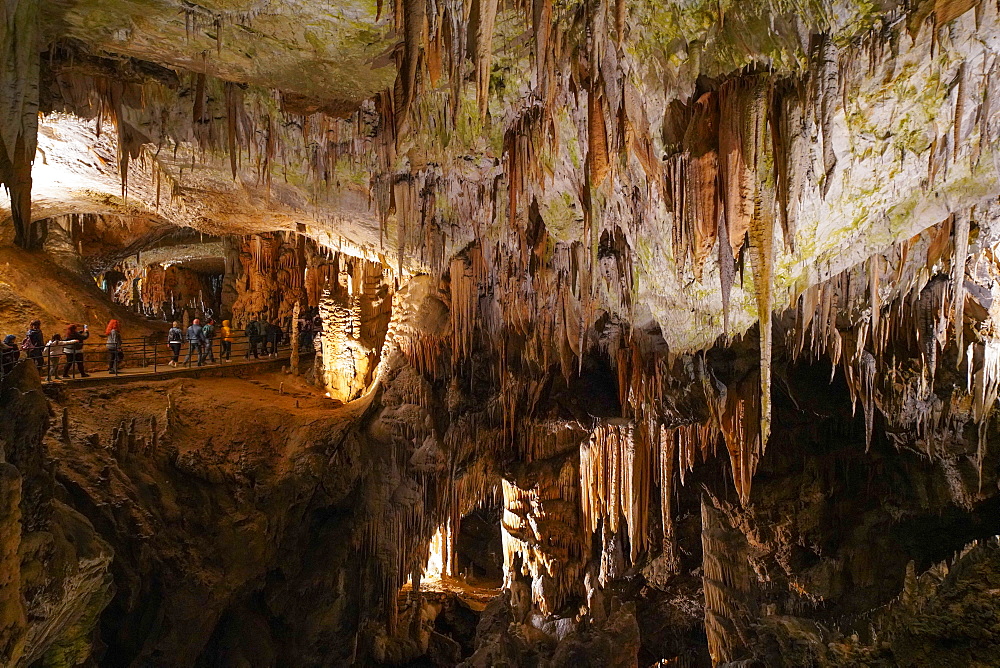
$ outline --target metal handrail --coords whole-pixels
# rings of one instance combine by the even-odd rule
[[[119,375],[122,369],[142,369],[144,373],[157,373],[160,367],[166,366],[190,368],[194,366],[221,365],[234,360],[275,356],[281,351],[290,350],[295,327],[284,328],[276,347],[266,333],[256,337],[257,341],[251,342],[244,329],[231,329],[229,347],[224,346],[221,333],[217,326],[208,346],[191,346],[185,329],[176,355],[177,365],[169,364],[175,357],[173,347],[166,340],[166,332],[158,332],[148,336],[136,337],[122,339],[116,350],[107,348],[105,337],[99,334],[90,336],[82,349],[76,352],[82,356],[82,363],[88,365],[104,362],[112,374]],[[43,347],[41,355],[43,361],[40,370],[47,382],[62,377],[77,378],[80,364],[63,352],[64,346],[62,341]],[[33,357],[19,349],[19,361]],[[8,364],[0,364],[0,379],[7,371]],[[120,356],[116,364],[112,364],[111,352],[117,352]]]

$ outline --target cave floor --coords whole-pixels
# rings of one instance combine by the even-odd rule
[[[80,383],[54,384],[54,409],[66,411],[70,440],[59,433],[62,428],[57,420],[49,433],[50,454],[65,467],[76,470],[87,458],[80,458],[79,447],[69,443],[88,442],[97,445],[111,442],[114,430],[135,421],[141,432],[156,424],[159,432],[170,432],[170,440],[180,456],[195,452],[223,470],[238,471],[261,467],[277,475],[292,465],[295,453],[311,447],[310,434],[316,429],[350,423],[368,405],[363,400],[345,405],[331,399],[304,379],[276,370],[249,377],[179,377],[119,383],[105,381],[95,386]],[[90,477],[86,470],[77,470],[85,478]]]
[[[434,599],[454,598],[467,607],[477,612],[481,612],[489,602],[501,593],[502,583],[444,576],[421,579],[420,592],[422,596]],[[399,598],[400,607],[404,608],[412,597],[412,583],[407,583],[400,589]]]

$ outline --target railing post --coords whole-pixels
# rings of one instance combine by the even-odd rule
[[[142,361],[143,367],[147,367],[147,361],[146,357],[147,353],[147,336],[142,337],[143,342]]]
[[[154,360],[153,358],[154,373],[158,372],[157,371],[157,365],[158,347],[154,344],[153,348],[153,352]]]

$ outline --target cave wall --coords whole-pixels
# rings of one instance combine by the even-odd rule
[[[0,441],[3,445],[3,623],[2,630],[4,662],[12,666],[28,666],[40,662],[52,665],[79,665],[88,660],[96,644],[93,630],[99,616],[111,598],[115,588],[110,567],[115,552],[84,515],[61,497],[49,453],[43,445],[43,436],[50,424],[48,404],[33,365],[22,363],[0,381],[0,425]]]

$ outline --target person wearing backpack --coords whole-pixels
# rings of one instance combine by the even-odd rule
[[[40,373],[43,368],[43,353],[45,342],[44,337],[41,331],[41,324],[40,320],[36,319],[30,322],[28,330],[24,339],[20,345],[21,350],[25,352],[27,358],[34,361]]]
[[[252,353],[254,359],[259,359],[259,348],[264,338],[263,326],[259,320],[253,319],[246,327],[246,333],[249,343],[246,355],[247,360]]]
[[[184,337],[178,321],[173,321],[167,335],[167,343],[171,351],[171,359],[168,363],[168,366],[175,367],[177,366],[182,343]]]
[[[204,339],[204,344],[205,350],[203,356],[204,362],[215,362],[214,353],[214,340],[216,331],[214,318],[209,318],[207,322],[202,328],[202,332]]]
[[[117,375],[120,363],[124,356],[122,350],[122,338],[120,330],[119,320],[113,319],[108,322],[105,334],[106,338],[106,345],[108,352],[109,373]]]
[[[0,345],[0,371],[0,375],[5,375],[11,372],[20,357],[20,351],[17,345],[15,335],[11,334],[5,337]]]

